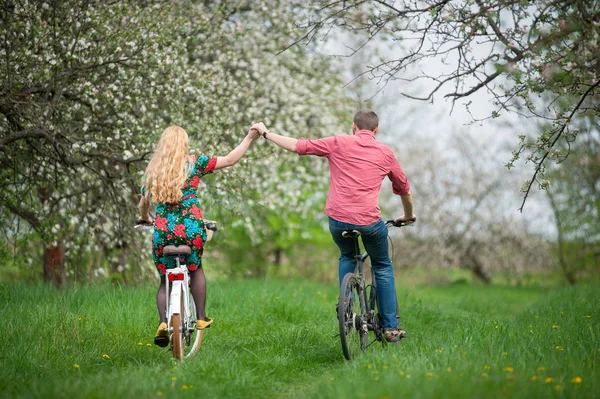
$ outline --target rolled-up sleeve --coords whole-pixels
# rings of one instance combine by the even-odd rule
[[[324,157],[328,157],[334,149],[336,140],[335,136],[318,139],[298,139],[297,143],[296,148],[298,155],[314,155]]]
[[[388,176],[392,184],[393,193],[397,195],[404,195],[410,193],[410,185],[408,180],[404,173],[402,167],[394,156],[392,163]]]

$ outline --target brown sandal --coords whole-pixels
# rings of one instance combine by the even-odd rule
[[[393,329],[395,330],[390,330],[384,331],[384,337],[387,342],[397,342],[401,339],[406,337],[407,336],[406,331],[405,331],[401,329]]]

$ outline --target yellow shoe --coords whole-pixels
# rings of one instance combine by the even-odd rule
[[[213,322],[213,320],[207,317],[206,316],[205,320],[197,320],[196,327],[198,330],[202,330],[209,327]]]
[[[166,347],[169,343],[169,335],[167,323],[163,322],[159,324],[159,326],[156,334],[154,338],[154,343],[158,346],[162,347]]]

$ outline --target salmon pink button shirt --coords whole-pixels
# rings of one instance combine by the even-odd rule
[[[354,135],[341,135],[317,139],[299,139],[296,148],[298,155],[315,155],[328,158],[330,170],[330,186],[325,209],[325,214],[334,219],[343,222],[358,225],[370,225],[378,221],[382,217],[378,203],[381,186],[384,177],[388,176],[391,181],[394,194],[399,195],[409,194],[410,185],[398,161],[390,148],[375,139],[373,132],[366,130],[360,130]]]

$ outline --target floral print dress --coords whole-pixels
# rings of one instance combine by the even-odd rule
[[[189,245],[193,251],[187,258],[187,269],[193,271],[201,267],[201,260],[206,233],[199,201],[196,194],[201,177],[214,171],[217,159],[216,157],[198,156],[182,189],[183,195],[180,201],[176,203],[158,203],[154,220],[154,234],[152,246],[152,256],[159,274],[163,276],[168,268],[176,267],[175,259],[163,255],[163,248],[168,245]],[[145,187],[141,192],[145,195]]]

